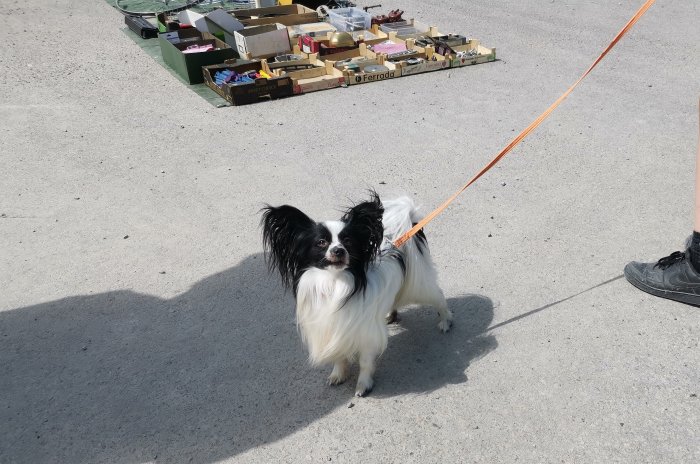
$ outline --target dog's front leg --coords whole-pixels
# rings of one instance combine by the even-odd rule
[[[374,384],[373,379],[373,375],[375,370],[377,354],[375,351],[368,351],[364,352],[361,352],[359,359],[360,369],[355,395],[359,397],[365,396],[371,392]]]
[[[448,332],[452,325],[453,317],[452,313],[448,307],[443,297],[441,302],[435,304],[437,308],[439,315],[439,322],[438,327],[440,331],[444,333]]]
[[[334,366],[332,371],[328,378],[328,385],[338,385],[343,383],[347,379],[347,375],[349,366],[348,360],[344,359],[334,363]]]
[[[392,324],[397,323],[401,320],[400,319],[398,315],[398,310],[395,308],[391,310],[391,311],[385,318],[387,324]]]

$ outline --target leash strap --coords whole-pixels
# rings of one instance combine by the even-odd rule
[[[619,41],[634,25],[654,3],[656,0],[647,0],[642,6],[620,31],[600,55],[578,80],[548,108],[525,129],[517,136],[499,153],[463,186],[437,208],[427,215],[407,232],[396,240],[393,244],[397,247],[401,246],[414,235],[443,211],[465,190],[494,166],[508,153],[545,120],[568,96],[579,84],[598,64]]]

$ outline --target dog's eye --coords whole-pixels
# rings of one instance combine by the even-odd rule
[[[319,247],[326,247],[328,244],[327,240],[321,239],[317,241],[316,245]]]

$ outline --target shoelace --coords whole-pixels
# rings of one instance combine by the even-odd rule
[[[666,257],[662,258],[657,262],[655,266],[663,270],[664,270],[673,265],[681,262],[686,259],[686,253],[679,251],[677,251]]]

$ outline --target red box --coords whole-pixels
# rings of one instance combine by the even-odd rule
[[[309,54],[314,53],[318,53],[320,49],[320,44],[324,42],[328,44],[329,39],[327,35],[317,36],[311,36],[307,34],[299,36],[298,42],[299,48],[302,52]]]

